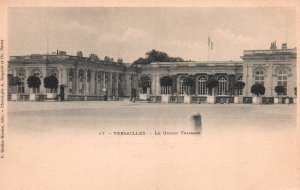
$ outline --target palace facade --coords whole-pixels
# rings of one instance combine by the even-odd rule
[[[92,54],[88,57],[83,57],[81,52],[78,52],[76,56],[67,55],[66,52],[59,52],[49,55],[44,55],[34,54],[26,56],[11,56],[9,62],[8,69],[9,77],[18,76],[21,80],[21,85],[18,86],[18,92],[25,96],[31,93],[26,83],[28,77],[34,75],[39,77],[42,83],[38,91],[41,94],[45,94],[49,91],[43,87],[43,79],[47,76],[52,75],[58,78],[59,83],[58,94],[63,92],[65,99],[72,100],[92,100],[98,97],[104,96],[111,97],[127,97],[131,96],[132,89],[136,89],[141,99],[146,99],[152,96],[158,98],[162,95],[167,94],[175,96],[183,96],[187,94],[193,96],[193,101],[205,100],[209,93],[206,84],[207,80],[213,78],[218,81],[218,85],[212,92],[217,98],[217,102],[222,98],[230,98],[236,95],[247,97],[251,97],[251,86],[256,83],[264,84],[266,91],[263,97],[276,97],[277,95],[274,90],[274,86],[283,86],[285,90],[282,97],[295,97],[296,93],[295,89],[297,85],[296,73],[297,53],[296,48],[288,49],[286,44],[282,44],[281,48],[276,48],[276,43],[272,43],[270,49],[266,50],[245,50],[241,57],[242,61],[176,62],[154,62],[148,65],[131,66],[128,64],[123,63],[120,58],[116,63],[110,59],[100,60],[97,55]],[[242,90],[237,90],[233,87],[236,81],[245,81],[245,88]],[[194,82],[192,86],[187,86],[184,80],[187,77],[192,78]],[[162,78],[172,83],[166,86],[162,85]],[[149,84],[145,87],[141,84],[145,79]],[[9,94],[12,93],[13,86],[9,86]]]

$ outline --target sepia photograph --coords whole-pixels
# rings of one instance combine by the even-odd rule
[[[0,173],[0,189],[7,190],[57,190],[61,189],[86,190],[112,189],[179,190],[228,190],[300,190],[299,138],[297,124],[297,47],[297,7],[106,7],[7,7],[7,37],[5,41],[7,49],[6,72],[7,127],[5,132],[7,139],[1,143],[4,168]]]

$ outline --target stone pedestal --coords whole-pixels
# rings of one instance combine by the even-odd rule
[[[166,95],[162,94],[161,96],[162,100],[162,103],[169,103],[169,99],[170,95]]]
[[[30,94],[29,96],[29,100],[32,101],[37,101],[38,95],[36,94]]]
[[[207,96],[207,103],[210,104],[215,104],[216,102],[216,100],[215,96]]]
[[[139,100],[144,100],[145,101],[149,99],[151,97],[147,94],[140,94],[139,96]]]
[[[47,93],[46,96],[47,99],[55,99],[57,95],[56,93]]]
[[[254,96],[252,99],[252,104],[261,104],[262,102],[262,97],[260,97]]]
[[[20,94],[11,94],[11,100],[14,101],[19,101],[20,99]]]
[[[186,104],[190,104],[191,102],[191,96],[185,95],[184,98],[184,103]]]
[[[282,98],[275,97],[274,100],[274,104],[282,104]]]
[[[234,103],[237,104],[242,104],[243,102],[243,97],[241,96],[235,96],[234,99]]]

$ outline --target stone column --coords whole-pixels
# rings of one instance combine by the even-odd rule
[[[91,71],[90,86],[89,91],[89,95],[95,95],[95,71]]]
[[[295,83],[295,79],[296,69],[294,65],[293,65],[291,66],[290,67],[291,73],[288,73],[287,82],[287,96],[291,97],[295,97],[294,90],[295,86],[296,87]]]
[[[126,87],[126,95],[129,96],[131,95],[131,86],[132,88],[131,83],[131,75],[127,74],[125,75],[126,79],[125,78],[126,82],[126,85],[125,83]]]
[[[173,82],[172,80],[172,94],[174,94],[174,96],[177,92],[177,75],[173,75],[172,78]]]
[[[84,72],[84,76],[83,89],[83,95],[88,95],[87,92],[87,69],[85,69]]]
[[[76,67],[76,69],[74,69],[74,79],[73,77],[74,87],[75,87],[74,90],[75,94],[78,95],[79,95],[79,79],[78,74],[79,76],[79,71]]]
[[[247,69],[248,71],[246,76],[247,80],[247,84],[246,82],[247,88],[245,88],[246,92],[246,94],[244,95],[248,96],[252,96],[251,91],[251,87],[253,83],[253,64],[249,64]]]
[[[27,80],[30,75],[30,69],[31,68],[27,67],[25,69],[25,75],[24,84],[24,88],[25,94],[28,94],[32,93],[32,89],[29,88],[27,84]]]
[[[103,79],[102,83],[103,82],[101,91],[102,93],[100,94],[105,95],[107,93],[107,89],[106,80],[106,75],[105,70],[102,74]],[[105,87],[106,91],[104,92],[103,90]]]
[[[98,71],[95,71],[94,74],[94,94],[97,95],[98,95],[98,90],[99,92],[98,85]]]
[[[116,73],[116,82],[115,95],[116,96],[118,97],[119,95],[119,73]]]
[[[243,63],[243,82],[245,82],[245,86],[243,90],[243,96],[247,96],[248,92],[249,91],[246,89],[250,88],[248,86],[248,64]]]
[[[274,88],[272,83],[273,69],[273,65],[271,64],[267,64],[266,66],[266,70],[267,74],[266,72],[267,75],[265,81],[266,81],[265,86],[266,91],[265,94],[266,97],[271,97],[272,95],[273,88]]]
[[[113,74],[114,73],[110,72],[110,81],[109,86],[110,84],[110,91],[109,89],[110,96],[114,95],[112,94],[113,88]]]
[[[156,75],[156,95],[161,95],[161,91],[160,80],[160,75]]]
[[[41,80],[40,93],[42,94],[46,94],[46,88],[44,86],[44,79],[47,75],[46,72],[46,68],[42,68],[42,74],[41,72],[42,76],[40,79]]]

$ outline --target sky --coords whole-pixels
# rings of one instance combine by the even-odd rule
[[[209,53],[209,61],[240,61],[244,50],[251,49],[269,49],[271,42],[276,41],[279,48],[286,41],[289,49],[296,47],[296,8],[290,8],[105,8],[9,8],[8,25],[9,56],[16,55],[43,54],[47,52],[51,53],[57,50],[65,51],[70,55],[76,55],[76,51],[82,51],[84,56],[88,56],[93,53],[98,55],[102,60],[106,55],[115,59],[122,58],[124,62],[131,63],[140,57],[145,57],[145,53],[153,49],[165,52],[170,56],[181,57],[186,60],[199,61],[207,61]],[[208,49],[208,36],[213,43],[213,49]]]

